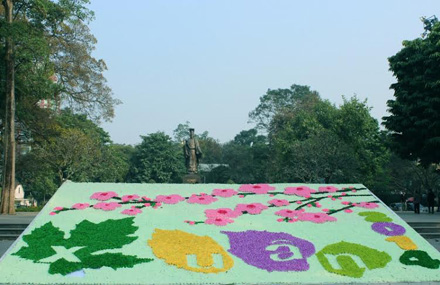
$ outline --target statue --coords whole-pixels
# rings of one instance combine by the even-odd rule
[[[186,165],[187,170],[189,174],[194,174],[198,172],[198,168],[199,160],[202,156],[202,152],[199,145],[198,141],[195,137],[194,134],[194,130],[193,128],[189,129],[190,133],[190,138],[184,142],[184,153]]]

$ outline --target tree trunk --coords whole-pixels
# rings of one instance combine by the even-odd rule
[[[14,79],[15,75],[13,48],[13,43],[11,31],[12,21],[13,0],[4,0],[3,3],[5,10],[5,18],[7,23],[8,31],[5,41],[6,55],[5,54],[6,77],[6,106],[4,122],[5,127],[4,138],[4,156],[3,179],[3,185],[0,209],[0,214],[15,214],[15,207],[14,203],[15,195],[15,91],[14,93],[15,85]]]

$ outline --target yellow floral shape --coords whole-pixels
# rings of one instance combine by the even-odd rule
[[[148,240],[148,244],[152,249],[155,256],[163,260],[167,263],[189,271],[205,273],[217,273],[226,271],[233,267],[234,261],[221,246],[211,238],[207,236],[200,236],[182,231],[178,230],[166,230],[156,229],[152,236],[152,239]],[[213,255],[220,255],[222,260],[222,267],[220,268],[214,266],[214,262]],[[195,256],[198,267],[191,266],[188,262],[188,258]]]
[[[393,242],[395,242],[401,249],[406,250],[415,250],[418,248],[417,246],[409,237],[405,236],[391,236],[386,239],[386,241]]]

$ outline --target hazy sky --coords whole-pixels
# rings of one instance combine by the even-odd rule
[[[293,84],[308,85],[320,93],[321,97],[337,104],[342,103],[342,95],[349,96],[356,94],[361,99],[367,98],[374,117],[380,120],[386,113],[386,102],[393,94],[389,87],[394,80],[388,69],[387,59],[401,49],[401,41],[417,38],[424,30],[419,18],[423,16],[440,15],[440,0],[339,1],[249,0],[159,0],[155,1],[139,0],[118,1],[114,0],[92,0],[91,9],[95,11],[96,19],[90,26],[98,41],[95,56],[105,60],[109,69],[105,74],[116,98],[124,103],[116,107],[116,115],[113,122],[102,124],[115,142],[133,144],[140,143],[139,135],[145,135],[159,130],[171,134],[179,123],[190,121],[196,132],[209,131],[211,136],[223,142],[230,140],[242,130],[251,128],[253,124],[248,124],[248,113],[258,105],[259,99],[268,89],[287,88]]]

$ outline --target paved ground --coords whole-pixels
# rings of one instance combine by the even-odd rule
[[[29,224],[35,217],[38,213],[32,212],[19,212],[15,214],[17,215],[0,215],[0,224]]]
[[[436,222],[440,223],[440,212],[435,212],[434,214],[424,213],[416,214],[413,212],[407,211],[403,212],[401,211],[397,211],[396,214],[398,215],[404,220],[409,223],[410,222]],[[427,239],[428,242],[432,245],[439,251],[440,251],[440,241],[439,237],[434,239]]]
[[[401,218],[407,222],[440,222],[440,212],[434,212],[434,214],[425,213],[417,214],[413,213],[415,212],[406,211],[404,212],[400,211],[394,212],[401,217]]]
[[[29,224],[35,217],[38,213],[32,212],[20,212],[15,215],[0,215],[0,224]],[[0,240],[0,257],[2,256],[13,243],[15,241],[7,240]]]

